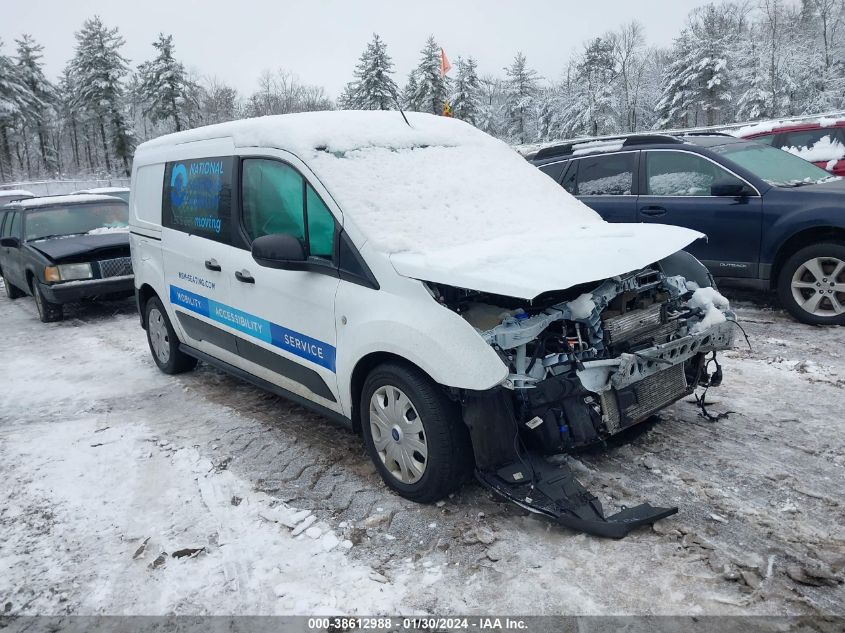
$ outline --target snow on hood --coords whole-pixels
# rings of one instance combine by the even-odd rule
[[[679,250],[702,235],[676,227],[610,225],[504,143],[456,119],[408,112],[409,127],[397,111],[295,113],[238,121],[173,134],[144,143],[138,151],[170,144],[229,137],[237,147],[274,147],[293,152],[310,167],[341,208],[345,224],[355,224],[373,248],[389,257],[400,275],[527,298],[540,293],[635,270]]]
[[[391,262],[399,274],[416,279],[530,300],[545,292],[566,289],[580,284],[603,280],[642,268],[684,248],[703,235],[685,228],[656,224],[613,224],[601,222],[565,230],[538,231],[516,246],[512,235],[475,243],[472,249],[454,247],[423,254],[407,252],[391,254]]]

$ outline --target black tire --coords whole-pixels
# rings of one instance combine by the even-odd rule
[[[377,367],[369,373],[362,389],[360,417],[366,448],[385,483],[404,498],[421,503],[432,503],[457,490],[472,472],[473,458],[468,430],[462,422],[458,405],[448,399],[444,391],[421,371],[411,366],[396,362],[388,362]],[[376,440],[381,442],[384,437],[374,439],[374,433],[380,433],[378,425],[370,421],[370,407],[374,394],[382,388],[389,390],[397,389],[409,399],[411,408],[405,416],[405,421],[414,412],[413,420],[419,422],[423,430],[422,437],[415,430],[409,433],[408,438],[424,441],[427,452],[422,473],[417,481],[405,482],[387,466],[389,462],[400,469],[398,461],[382,456],[376,446]],[[392,451],[396,447],[392,442],[401,443],[394,432],[388,439]],[[414,457],[415,464],[420,453],[406,448]]]
[[[32,293],[37,307],[39,318],[43,323],[57,322],[63,320],[63,305],[50,302],[44,297],[37,280],[33,278],[31,282]]]
[[[6,295],[10,300],[14,300],[22,297],[25,293],[15,286],[9,282],[9,280],[5,277],[5,273],[2,276],[4,284]]]
[[[194,369],[198,360],[182,352],[179,348],[179,342],[166,311],[158,297],[151,297],[145,307],[145,319],[148,342],[153,359],[161,371],[167,374],[178,374]]]
[[[845,263],[845,244],[837,242],[829,242],[812,245],[798,250],[785,261],[779,274],[777,288],[780,301],[786,310],[800,322],[815,325],[845,325],[845,268],[839,263]],[[814,266],[806,266],[812,262],[816,262],[817,270],[813,272]],[[793,289],[793,283],[803,284]]]

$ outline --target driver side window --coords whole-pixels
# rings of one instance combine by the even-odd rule
[[[250,240],[269,234],[287,234],[292,235],[305,244],[303,189],[303,180],[299,173],[287,164],[272,160],[256,159],[247,159],[243,161],[242,180],[243,219],[245,228]]]

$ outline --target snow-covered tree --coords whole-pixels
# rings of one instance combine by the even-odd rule
[[[658,106],[662,125],[706,125],[710,126],[730,120],[732,101],[730,54],[738,33],[734,5],[726,3],[721,5],[710,4],[693,11],[687,25],[675,41],[672,53],[674,60],[665,71],[663,95]]]
[[[415,69],[409,73],[407,81],[401,95],[401,100],[403,108],[414,111],[418,111],[420,109],[415,102],[417,87],[418,84]]]
[[[44,74],[43,69],[42,56],[43,47],[35,42],[30,35],[24,34],[20,39],[16,40],[17,48],[17,63],[19,80],[26,87],[26,107],[21,113],[21,117],[24,127],[36,132],[41,164],[46,173],[54,172],[56,165],[55,157],[49,149],[48,129],[51,121],[48,112],[55,96],[54,89]],[[28,129],[24,129],[24,140],[27,135]]]
[[[616,61],[614,57],[614,42],[608,37],[598,37],[589,42],[574,67],[574,81],[571,87],[569,104],[564,109],[564,135],[570,137],[581,135],[600,135],[619,131],[619,116],[613,91],[617,75]]]
[[[412,109],[439,115],[443,113],[443,108],[448,99],[449,87],[447,79],[441,72],[441,50],[433,36],[430,36],[420,54],[420,60],[414,74],[416,85],[411,98]]]
[[[477,61],[471,56],[465,60],[459,56],[456,63],[457,74],[454,84],[451,100],[452,116],[477,126],[481,115],[481,87],[479,78],[477,74]]]
[[[29,92],[21,78],[17,67],[12,60],[2,52],[2,41],[0,41],[0,176],[4,179],[13,177],[14,169],[10,135],[13,133],[13,126],[28,102]]]
[[[198,106],[192,98],[193,87],[188,79],[184,65],[174,57],[173,36],[161,33],[153,44],[157,54],[155,58],[139,65],[140,89],[145,101],[144,113],[154,123],[171,121],[173,130],[178,131],[185,129],[191,111]]]
[[[129,161],[132,151],[131,135],[124,112],[124,87],[122,82],[128,71],[127,61],[120,52],[125,41],[116,28],[106,28],[99,16],[85,21],[80,31],[76,33],[77,44],[71,66],[77,105],[93,118],[101,139],[106,172],[112,173],[111,155],[115,156],[122,162],[124,174],[129,175]]]
[[[506,74],[505,89],[505,103],[507,119],[507,137],[514,142],[523,144],[534,138],[533,129],[535,99],[539,90],[539,75],[532,69],[528,67],[526,58],[522,52],[518,52],[511,66],[504,69]]]
[[[386,45],[378,34],[374,34],[373,38],[362,54],[354,71],[354,79],[345,88],[341,101],[345,108],[365,110],[389,110],[395,108],[398,95],[398,87],[391,76],[393,72],[393,62],[388,54]]]

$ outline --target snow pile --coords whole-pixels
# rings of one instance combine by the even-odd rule
[[[34,208],[51,205],[67,205],[84,203],[123,202],[122,200],[113,196],[92,194],[71,194],[69,195],[45,196],[20,201],[15,204],[25,208]]]
[[[596,306],[591,293],[584,293],[574,300],[570,301],[567,305],[569,308],[574,319],[585,319],[590,317],[595,310]]]
[[[129,229],[128,226],[107,226],[93,229],[87,232],[88,235],[99,235],[103,234],[124,233],[129,233]]]
[[[687,303],[688,307],[701,309],[703,312],[703,318],[697,323],[692,326],[690,332],[694,334],[705,330],[713,326],[726,321],[725,311],[729,309],[729,301],[714,288],[708,287],[696,289]]]
[[[845,146],[837,140],[831,136],[824,136],[811,146],[807,147],[785,147],[781,149],[810,162],[837,161],[845,156]]]
[[[610,139],[608,140],[601,140],[591,141],[574,144],[572,155],[577,156],[590,153],[599,152],[614,152],[623,149],[625,139]]]

